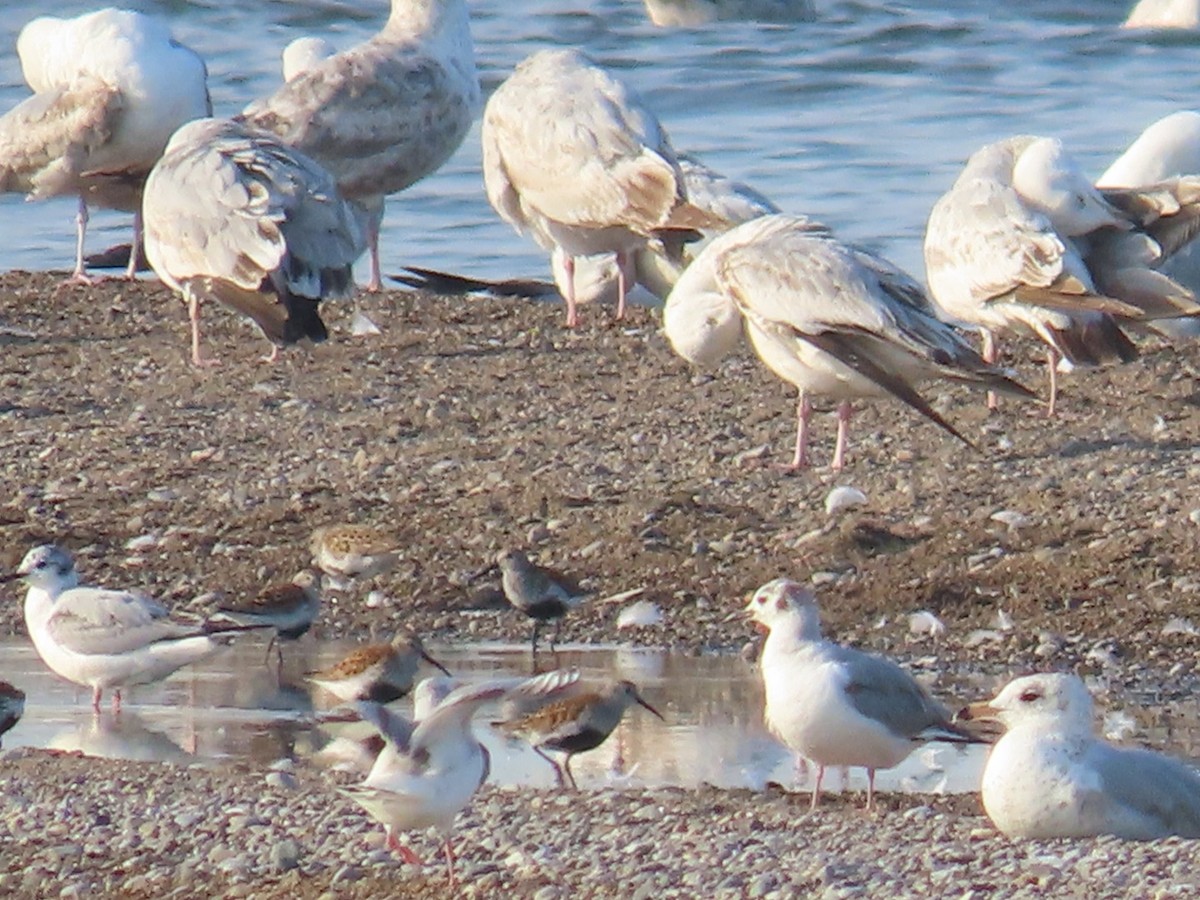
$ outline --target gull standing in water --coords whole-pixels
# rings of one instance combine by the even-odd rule
[[[568,328],[578,324],[574,279],[574,258],[615,253],[618,276],[618,320],[624,315],[626,294],[630,286],[628,263],[630,255],[656,237],[673,230],[686,232],[711,224],[712,218],[689,204],[680,166],[664,129],[634,91],[577,50],[543,50],[528,56],[495,92],[486,105],[481,132],[485,189],[493,209],[520,232],[529,232],[546,249],[562,248]]]
[[[360,213],[339,195],[331,176],[314,161],[281,142],[273,135],[230,120],[206,119],[186,124],[176,133],[147,181],[144,201],[145,243],[148,260],[162,280],[185,297],[192,326],[192,361],[197,367],[216,363],[200,354],[199,310],[202,300],[216,300],[253,319],[273,346],[268,361],[275,361],[279,347],[307,338],[319,343],[329,335],[317,311],[320,300],[347,296],[353,291],[352,264],[364,250]]]
[[[164,607],[141,594],[80,585],[72,557],[58,546],[43,545],[28,551],[15,573],[0,580],[24,579],[29,584],[23,608],[26,627],[40,657],[53,672],[70,681],[93,688],[93,709],[98,713],[103,689],[113,689],[113,710],[120,709],[122,688],[161,681],[181,667],[207,658],[231,639],[231,632],[246,631],[246,627],[209,622],[191,624],[173,621]]]
[[[514,689],[528,690],[543,682],[552,688],[560,683],[560,673],[552,672],[534,679],[508,679],[488,681],[455,689],[416,724],[374,703],[357,704],[363,718],[375,724],[387,741],[363,783],[339,790],[363,808],[386,828],[388,846],[412,864],[423,864],[413,851],[399,842],[395,832],[434,828],[441,831],[450,885],[456,884],[453,847],[449,836],[456,814],[464,808],[487,778],[490,767],[489,753],[472,731],[471,722],[474,713],[486,703],[500,699]]]
[[[290,79],[271,96],[250,103],[239,118],[276,136],[316,160],[333,174],[341,193],[364,209],[371,260],[369,291],[381,289],[378,241],[385,196],[401,191],[440,168],[460,146],[474,118],[481,98],[466,0],[393,0],[390,15],[382,30],[366,42],[315,63]]]
[[[35,93],[0,119],[0,191],[27,193],[29,199],[78,195],[76,260],[72,280],[87,283],[84,248],[89,205],[134,212],[134,248],[141,243],[141,197],[148,173],[163,152],[173,132],[185,122],[212,114],[204,62],[195,52],[175,40],[163,23],[137,12],[107,8],[71,19],[40,17],[26,24],[18,39],[17,50],[25,80]],[[131,255],[126,275],[132,279],[139,266],[136,252]]]
[[[990,144],[973,154],[951,189],[935,204],[928,223],[924,251],[931,296],[948,317],[978,327],[983,337],[983,357],[994,364],[1000,358],[995,332],[1031,333],[1046,344],[1050,394],[1047,414],[1054,415],[1057,396],[1057,370],[1062,359],[1073,365],[1098,365],[1111,360],[1131,361],[1138,353],[1119,323],[1199,313],[1200,307],[1193,293],[1156,270],[1200,231],[1200,178],[1177,179],[1142,189],[1098,190],[1084,177],[1056,139],[1020,136]]]
[[[895,767],[924,742],[980,743],[981,739],[952,723],[950,713],[930,696],[909,673],[893,662],[822,639],[818,611],[814,594],[798,583],[781,578],[761,586],[751,598],[747,611],[755,622],[769,631],[762,650],[760,665],[766,693],[765,717],[768,728],[787,746],[818,766],[810,807],[818,806],[824,772],[827,766],[866,766],[868,774],[867,809],[873,809],[875,770]]]
[[[770,370],[799,389],[797,437],[791,468],[808,467],[808,434],[812,395],[839,399],[837,443],[832,465],[836,471],[845,465],[851,398],[891,396],[904,402],[955,437],[970,443],[920,396],[915,386],[926,379],[944,378],[1003,390],[1027,398],[1031,393],[982,360],[953,329],[934,316],[919,285],[887,261],[864,250],[837,241],[825,226],[789,215],[770,215],[754,219],[713,240],[685,270],[668,297],[664,311],[664,329],[676,352],[693,363],[711,365],[738,346],[743,325],[758,356]]]
[[[999,830],[1010,837],[1037,839],[1074,838],[1113,835],[1123,839],[1151,840],[1172,836],[1200,839],[1200,774],[1180,760],[1148,750],[1115,748],[1093,735],[1093,699],[1078,675],[1045,673],[1017,678],[1004,687],[993,700],[970,705],[960,716],[967,719],[998,719],[1007,729],[991,750],[984,770],[981,789],[984,809]]]

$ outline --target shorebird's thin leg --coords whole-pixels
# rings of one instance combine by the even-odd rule
[[[550,647],[552,652],[556,651],[557,644],[561,636],[561,630],[564,616],[559,616],[556,620],[556,626],[550,641]]]
[[[573,256],[565,253],[564,258],[565,286],[566,294],[564,298],[567,308],[567,314],[566,327],[575,328],[578,324],[578,317],[576,308],[574,279],[575,275],[575,262]]]
[[[811,401],[805,392],[801,390],[797,406],[797,430],[794,456],[789,469],[799,469],[808,467],[810,463],[807,450],[809,425],[812,410]]]
[[[874,810],[874,787],[875,769],[869,766],[867,770],[868,777],[867,800],[866,811],[870,812]]]
[[[264,658],[264,666],[269,666],[269,663],[272,651],[276,646],[278,639],[278,633],[276,632],[269,643]],[[282,658],[280,653],[280,663],[282,663]]]
[[[1056,410],[1057,386],[1057,367],[1060,360],[1060,356],[1054,347],[1047,347],[1047,367],[1049,378],[1049,401],[1046,413],[1047,418],[1054,418]]]
[[[823,778],[825,771],[825,765],[817,764],[817,774],[812,793],[810,803],[810,810],[815,810],[818,806]]]
[[[624,319],[626,308],[626,296],[628,288],[626,281],[626,276],[627,254],[619,250],[616,254],[616,262],[618,277],[618,303],[615,317],[617,321]]]
[[[566,788],[565,779],[562,769],[557,761],[546,753],[539,747],[533,747],[536,754],[548,762],[554,770],[557,784],[561,788]]]
[[[531,645],[531,651],[536,664],[537,645],[541,621],[535,618],[533,626]]]
[[[982,341],[981,354],[985,362],[994,365],[998,364],[1000,357],[999,345],[991,329],[981,328],[980,332]],[[987,409],[992,410],[998,409],[998,397],[994,391],[988,390],[987,395]]]
[[[844,468],[848,441],[848,429],[852,408],[849,400],[844,400],[839,403],[837,412],[838,428],[834,459],[832,463],[832,469],[837,472]]]
[[[94,712],[98,714],[100,711],[100,707],[102,696],[102,688],[98,687],[93,687],[92,705]]]
[[[137,209],[134,213],[132,242],[129,261],[124,276],[127,280],[134,280],[138,273],[143,247],[143,222],[141,210]]]
[[[571,770],[570,765],[573,754],[568,753],[563,764],[563,769],[572,790],[578,791],[577,783]]]

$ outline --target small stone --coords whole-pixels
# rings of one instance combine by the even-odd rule
[[[286,839],[275,844],[271,850],[271,866],[278,871],[288,871],[295,868],[299,865],[301,850],[297,842],[291,839]]]

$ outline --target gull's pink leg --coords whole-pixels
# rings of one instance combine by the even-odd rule
[[[71,276],[62,283],[65,284],[94,284],[94,279],[87,275],[84,257],[84,250],[86,231],[89,218],[89,213],[86,201],[81,194],[78,200],[78,205],[76,217],[77,237],[75,266]]]
[[[810,802],[810,810],[815,810],[818,806],[823,778],[825,771],[825,767],[819,763],[817,766],[817,774]]]
[[[280,356],[280,349],[278,345],[272,343],[272,350],[268,355],[261,358],[262,363],[273,364],[277,362]]]
[[[1049,401],[1046,413],[1047,418],[1054,418],[1056,410],[1057,386],[1057,367],[1060,357],[1056,349],[1050,346],[1047,350],[1047,366],[1049,378]]]
[[[797,430],[794,455],[791,465],[787,468],[798,469],[809,467],[810,463],[807,451],[809,422],[812,410],[811,402],[805,392],[801,390],[797,407]]]
[[[98,714],[100,711],[100,706],[102,695],[102,688],[97,686],[93,688],[92,704],[94,712]]]
[[[874,788],[875,768],[868,767],[867,771],[868,775],[867,804],[865,809],[869,812],[874,810]]]
[[[570,255],[564,255],[564,269],[566,276],[566,295],[565,300],[567,307],[567,319],[566,324],[569,329],[578,326],[578,317],[576,308],[574,283],[575,267],[574,257]]]
[[[626,281],[626,268],[627,263],[626,254],[619,250],[616,254],[616,261],[618,276],[618,304],[615,318],[619,321],[624,318],[626,310],[626,295],[628,287]]]
[[[134,280],[137,275],[142,254],[143,230],[143,222],[141,210],[139,209],[134,211],[132,243],[129,262],[126,269],[124,277],[128,280]]]
[[[424,866],[423,860],[410,848],[399,841],[391,830],[387,828],[386,833],[386,842],[388,847],[399,856],[405,862],[412,865]]]
[[[999,361],[1000,355],[998,343],[991,329],[980,329],[982,341],[981,355],[985,362],[995,366]],[[998,398],[995,392],[988,390],[987,395],[987,409],[992,410],[998,409]]]
[[[113,690],[112,703],[111,702],[113,714],[121,712],[121,702],[122,704],[121,690],[118,688]]]
[[[447,837],[444,843],[444,849],[447,866],[449,886],[453,887],[457,885],[457,880],[454,867],[455,857],[453,850],[451,839]]]
[[[202,357],[200,346],[199,308],[200,304],[199,298],[194,295],[191,290],[185,289],[192,334],[192,359],[193,365],[199,368],[219,365],[219,360]]]
[[[380,222],[372,215],[366,227],[366,235],[369,251],[369,280],[365,290],[369,292],[377,292],[382,289],[381,270],[379,251],[379,228]]]
[[[798,753],[793,753],[794,761],[794,777],[798,785],[804,783],[809,778],[809,764],[807,759]]]
[[[848,441],[848,427],[851,414],[851,404],[847,399],[839,403],[837,414],[838,424],[836,447],[832,467],[833,471],[840,471],[845,465],[846,452]]]

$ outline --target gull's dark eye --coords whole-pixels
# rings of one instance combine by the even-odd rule
[[[1031,703],[1037,700],[1041,699],[1042,695],[1039,691],[1030,689],[1025,691],[1019,696],[1019,700],[1024,703]]]

